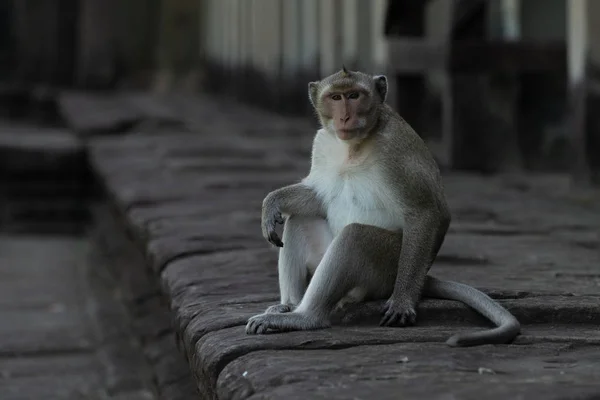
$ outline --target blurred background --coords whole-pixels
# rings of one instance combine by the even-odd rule
[[[5,124],[12,124],[10,141],[5,134],[3,141],[22,143],[24,135],[13,127],[17,121],[61,128],[81,107],[70,108],[63,95],[68,92],[101,93],[137,92],[160,93],[210,93],[287,115],[312,117],[306,92],[307,82],[333,73],[343,65],[375,74],[387,73],[391,83],[389,101],[430,145],[442,168],[486,173],[538,171],[568,173],[576,182],[595,183],[600,169],[600,117],[593,111],[600,99],[599,73],[600,53],[600,2],[585,0],[104,0],[3,0],[0,4],[0,114]],[[9,189],[22,190],[24,183],[9,184],[25,158],[10,151],[17,164],[4,161],[4,219],[19,212],[19,206],[6,206]],[[43,148],[71,138],[51,139],[39,133],[27,136],[28,146]],[[96,119],[111,118],[104,110]],[[77,179],[87,179],[81,167]],[[38,170],[29,179],[40,181]],[[44,196],[56,193],[55,184]]]
[[[586,0],[175,0],[4,0],[0,6],[0,60],[3,98],[20,90],[21,103],[10,101],[12,115],[22,113],[24,90],[47,96],[59,89],[117,90],[121,89],[214,91],[287,113],[307,114],[306,82],[337,71],[343,63],[351,68],[394,76],[395,86],[390,101],[429,143],[445,166],[490,172],[523,169],[576,169],[578,174],[587,175],[599,166],[600,124],[586,108],[593,110],[598,96],[596,77],[600,54],[600,40],[595,40],[600,29],[600,3]]]
[[[388,102],[423,136],[444,171],[457,228],[444,262],[451,277],[481,286],[517,290],[515,300],[532,290],[598,294],[598,184],[600,180],[600,39],[600,0],[0,0],[0,390],[2,399],[104,398],[108,396],[67,397],[64,393],[111,392],[112,398],[151,399],[155,381],[196,389],[170,335],[173,309],[166,286],[148,266],[164,265],[192,256],[265,246],[258,224],[260,197],[307,167],[315,120],[307,96],[307,83],[346,68],[389,76]],[[170,284],[187,317],[217,318],[199,308],[216,306],[219,298],[202,299],[203,285],[217,288],[256,290],[255,283],[241,285],[233,280],[255,254],[243,255],[240,265],[232,264],[231,283],[207,272],[208,285],[196,274],[195,261]],[[537,339],[547,342],[551,331],[561,340],[590,344],[598,327],[561,330],[552,325]],[[572,299],[561,312],[532,313],[527,302],[520,314],[553,322],[558,314],[572,323]],[[573,319],[591,324],[596,304],[589,301]],[[168,379],[145,376],[150,369],[142,351],[168,375]],[[596,196],[572,194],[579,188],[596,190]],[[222,300],[222,313],[231,313],[231,302]],[[572,381],[573,390],[592,376]],[[522,377],[522,369],[504,375]],[[544,386],[550,379],[543,369]]]

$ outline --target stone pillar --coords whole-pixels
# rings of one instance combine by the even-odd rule
[[[283,19],[283,40],[282,63],[281,80],[280,82],[282,91],[281,96],[281,111],[293,115],[304,114],[307,109],[308,101],[306,88],[308,83],[305,79],[302,73],[302,31],[313,29],[316,24],[312,24],[308,21],[303,20],[305,16],[302,10],[303,4],[303,0],[281,0],[283,9],[282,11]]]
[[[158,63],[159,73],[155,88],[160,91],[174,89],[186,91],[195,91],[197,87],[199,60],[199,29],[200,7],[201,3],[197,0],[162,0],[160,18],[158,48]]]
[[[590,174],[586,144],[587,140],[586,129],[586,120],[587,77],[586,72],[588,64],[588,0],[567,0],[567,43],[568,65],[568,128],[570,143],[572,148],[571,167],[572,176],[575,182],[582,183],[589,181]]]
[[[148,88],[154,78],[157,66],[156,50],[159,38],[160,14],[161,0],[129,0],[117,3],[116,18],[115,24],[117,29],[116,48],[117,64],[119,72],[125,80],[124,84],[130,87],[141,88]]]
[[[112,85],[117,77],[117,62],[116,29],[110,29],[116,21],[117,0],[82,0],[79,27],[79,55],[77,63],[78,75],[78,83],[82,86],[88,88],[104,88]]]
[[[14,68],[14,78],[21,81],[52,85],[68,85],[74,82],[75,50],[75,38],[77,34],[76,28],[79,8],[77,0],[56,0],[51,2],[40,0],[15,0],[10,4],[12,11],[12,19],[15,63]]]
[[[320,53],[320,63],[319,67],[321,78],[329,75],[341,69],[342,65],[341,52],[343,41],[341,27],[341,16],[339,11],[341,7],[338,0],[319,0],[319,6],[320,43],[319,47]]]
[[[344,0],[342,12],[342,25],[343,39],[341,56],[342,62],[347,68],[355,70],[359,69],[358,62],[358,33],[359,9],[358,4],[359,0]]]

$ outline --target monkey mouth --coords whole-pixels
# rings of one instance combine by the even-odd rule
[[[358,128],[353,128],[337,129],[336,132],[338,137],[343,140],[347,140],[351,139],[355,137],[360,133],[361,129],[357,127]]]

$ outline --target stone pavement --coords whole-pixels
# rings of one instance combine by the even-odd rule
[[[88,202],[93,192],[93,182],[89,173],[84,142],[69,130],[3,120],[0,124],[0,275],[0,389],[0,399],[101,399],[144,400],[156,399],[183,400],[197,397],[185,360],[177,352],[168,314],[155,285],[145,283],[142,297],[129,286],[128,276],[112,268],[110,254],[98,239],[89,247],[88,222]]]
[[[120,231],[122,244],[143,254],[141,261],[160,284],[169,302],[180,349],[186,356],[202,398],[248,399],[513,399],[591,399],[600,397],[600,197],[597,191],[570,188],[567,179],[561,175],[490,177],[449,173],[444,178],[453,217],[451,229],[432,271],[435,276],[461,281],[481,288],[512,311],[523,324],[523,331],[513,344],[462,349],[449,348],[443,343],[453,332],[483,328],[487,323],[461,303],[426,299],[421,305],[418,326],[407,328],[383,328],[376,325],[380,303],[363,305],[364,319],[343,322],[329,330],[251,336],[244,333],[246,319],[278,301],[276,253],[263,239],[260,232],[260,210],[262,199],[269,191],[297,180],[307,173],[313,132],[308,124],[210,98],[171,98],[161,104],[172,113],[180,112],[186,129],[138,129],[125,136],[96,138],[89,143],[92,166],[104,186],[108,201],[98,221],[112,220],[114,234]],[[110,230],[106,230],[103,240],[115,240]],[[123,269],[134,263],[121,263]]]
[[[122,335],[106,336],[107,324],[119,324],[123,322],[115,305],[108,300],[99,298],[97,288],[92,288],[88,279],[87,255],[88,245],[84,239],[64,237],[4,235],[0,237],[0,331],[0,399],[5,400],[43,400],[110,399],[155,400],[152,383],[144,377],[144,359],[122,356],[138,352],[133,344],[120,339],[132,339]],[[98,308],[108,301],[113,310],[110,318],[98,318]],[[130,371],[116,376],[110,372],[117,366],[124,367],[124,358]],[[114,351],[115,346],[119,348],[121,359],[116,359]]]

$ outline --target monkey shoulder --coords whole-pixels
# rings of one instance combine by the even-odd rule
[[[381,167],[383,178],[394,192],[401,197],[405,209],[442,209],[447,208],[445,196],[439,168],[429,148],[410,126],[398,116],[399,119],[393,119],[381,132],[380,146],[378,151],[382,158]]]

